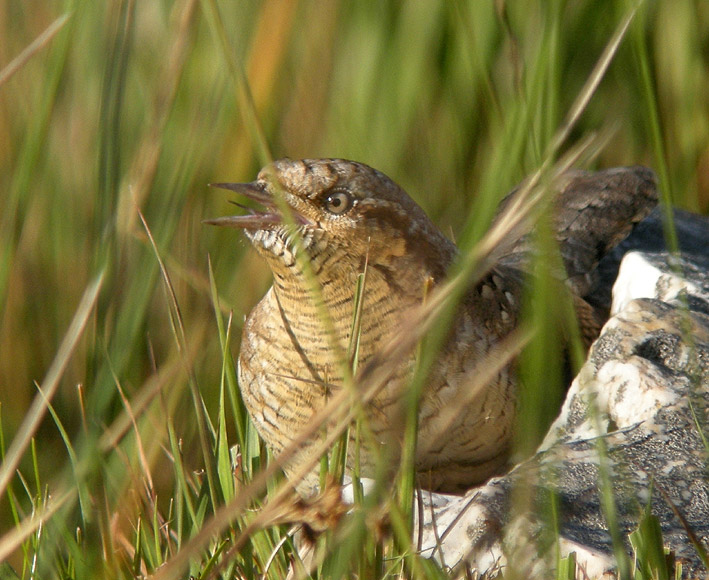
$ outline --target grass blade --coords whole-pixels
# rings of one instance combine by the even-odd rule
[[[87,287],[70,325],[40,388],[43,394],[37,395],[16,435],[8,449],[0,469],[0,495],[3,494],[33,436],[40,424],[47,410],[47,406],[58,389],[63,372],[80,340],[86,327],[102,286],[103,274],[99,274]]]

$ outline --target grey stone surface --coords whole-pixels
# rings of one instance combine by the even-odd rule
[[[707,572],[689,538],[685,524],[709,550],[709,457],[706,442],[709,436],[709,222],[704,218],[678,213],[678,229],[684,252],[679,260],[659,251],[656,226],[661,222],[657,213],[648,225],[639,225],[641,238],[629,243],[646,251],[629,253],[622,263],[614,289],[614,316],[609,320],[570,389],[561,413],[536,454],[503,477],[495,478],[462,497],[426,494],[423,502],[422,552],[453,568],[465,567],[482,573],[513,566],[530,578],[546,578],[554,565],[557,547],[554,526],[558,527],[560,555],[574,552],[587,577],[612,577],[616,566],[609,524],[609,508],[604,505],[602,489],[610,487],[622,549],[629,554],[628,534],[634,531],[647,504],[661,524],[664,542],[683,565],[683,578],[706,577]],[[552,500],[556,506],[556,523],[547,520]]]

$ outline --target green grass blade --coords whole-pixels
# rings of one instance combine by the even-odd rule
[[[9,447],[0,470],[0,495],[4,492],[32,437],[36,431],[47,409],[47,402],[51,400],[57,389],[63,372],[85,329],[96,302],[102,285],[103,275],[101,274],[88,285],[71,323],[60,346],[56,356],[41,385],[42,396],[37,396],[27,414],[23,423]]]

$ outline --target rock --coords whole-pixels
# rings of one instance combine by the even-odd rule
[[[636,529],[647,505],[660,522],[664,543],[682,565],[683,578],[703,577],[708,573],[690,539],[687,528],[709,550],[709,449],[706,443],[709,432],[709,220],[679,211],[676,215],[682,255],[675,259],[662,250],[659,212],[639,227],[620,251],[637,248],[623,259],[613,291],[613,317],[608,321],[570,389],[561,412],[536,454],[506,474],[460,497],[424,493],[421,538],[422,553],[454,569],[463,567],[491,574],[510,566],[531,578],[546,578],[555,566],[557,545],[561,557],[574,552],[579,565],[589,577],[613,577],[617,564],[608,522],[615,520],[617,549],[631,554],[628,535]],[[555,505],[556,523],[548,521],[551,504]],[[618,272],[618,266],[608,263],[605,270]],[[600,298],[599,303],[611,304],[610,298]]]
[[[611,315],[622,311],[630,301],[636,298],[653,297],[666,302],[671,302],[679,298],[686,300],[689,308],[694,311],[709,314],[709,257],[695,256],[673,256],[666,253],[653,253],[632,251],[625,255],[621,264],[617,280],[613,288],[613,296],[611,306]]]
[[[664,264],[666,269],[668,248],[666,243],[663,224],[665,211],[663,207],[658,207],[634,229],[631,234],[602,259],[597,269],[598,283],[592,295],[586,298],[595,305],[609,309],[611,304],[611,291],[619,275],[619,268],[621,261],[629,252],[639,251],[643,254],[665,256]],[[705,217],[681,210],[675,209],[673,213],[674,223],[679,248],[682,257],[696,264],[705,277],[709,269],[709,220]],[[647,284],[648,291],[642,297],[655,297],[651,290],[652,286]]]

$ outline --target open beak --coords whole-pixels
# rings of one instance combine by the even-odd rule
[[[247,229],[260,229],[268,225],[278,224],[282,222],[281,215],[277,210],[272,195],[267,191],[265,183],[256,181],[249,183],[217,183],[209,184],[210,187],[225,189],[238,193],[263,205],[266,211],[259,211],[248,208],[249,213],[244,215],[228,216],[204,220],[203,223],[211,225]]]

